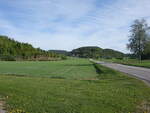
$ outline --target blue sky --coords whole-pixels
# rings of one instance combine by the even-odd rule
[[[71,50],[83,46],[98,46],[104,48],[110,48],[124,52],[128,52],[126,48],[126,45],[128,41],[129,35],[130,26],[135,19],[146,18],[148,23],[150,24],[150,0],[0,0],[0,35],[6,35],[13,38],[18,41],[31,43],[35,47],[39,47],[46,50],[51,49],[58,49]]]

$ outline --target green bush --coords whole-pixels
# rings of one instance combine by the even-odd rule
[[[5,56],[0,56],[0,60],[3,61],[16,61],[16,60],[14,56],[7,55]]]
[[[67,58],[67,56],[63,55],[61,57],[62,60],[66,60]]]

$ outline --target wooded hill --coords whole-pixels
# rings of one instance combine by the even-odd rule
[[[58,54],[51,52],[46,51],[39,48],[34,48],[31,44],[25,43],[23,43],[16,41],[15,40],[10,38],[6,36],[0,36],[0,60],[12,60],[10,61],[15,60],[13,61],[18,60],[56,60],[61,59],[62,56]]]
[[[49,50],[49,52],[52,52],[57,54],[68,55],[68,51],[64,50]]]
[[[84,58],[122,58],[126,55],[124,53],[110,49],[103,49],[96,46],[89,46],[87,47],[83,47],[72,50],[70,53],[71,56],[79,57]]]

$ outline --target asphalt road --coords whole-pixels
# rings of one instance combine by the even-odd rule
[[[138,78],[145,81],[150,84],[150,69],[140,67],[130,66],[120,64],[112,63],[97,61],[93,61],[107,67],[111,68],[116,70],[127,74]]]

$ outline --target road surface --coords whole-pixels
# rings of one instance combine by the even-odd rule
[[[116,70],[127,74],[130,75],[131,75],[145,81],[150,84],[150,69],[140,67],[130,66],[120,64],[112,63],[97,61],[93,61],[96,63],[98,63],[102,65]]]

